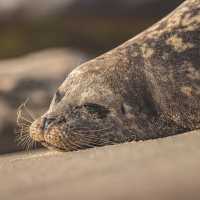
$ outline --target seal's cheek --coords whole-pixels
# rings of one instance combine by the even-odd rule
[[[62,140],[61,133],[61,129],[60,129],[61,127],[54,126],[52,127],[47,131],[44,132],[44,141],[49,144],[55,147],[61,148],[65,148],[64,147]]]
[[[44,134],[41,128],[41,119],[38,119],[34,121],[31,125],[29,131],[30,137],[34,140],[39,142],[44,141]]]

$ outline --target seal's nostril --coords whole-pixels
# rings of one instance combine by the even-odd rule
[[[45,130],[50,126],[48,125],[52,124],[52,122],[56,119],[52,118],[45,118],[47,117],[43,118],[41,129]]]

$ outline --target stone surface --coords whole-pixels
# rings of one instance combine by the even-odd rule
[[[35,18],[42,16],[55,14],[59,12],[70,13],[70,14],[78,11],[84,12],[89,10],[92,14],[96,13],[100,14],[105,13],[115,14],[118,13],[118,16],[122,12],[124,15],[127,10],[132,16],[135,13],[131,13],[131,9],[137,12],[137,8],[136,10],[135,7],[142,6],[145,4],[152,5],[161,5],[160,0],[133,0],[135,1],[129,0],[86,0],[82,1],[82,0],[38,0],[33,1],[31,0],[1,0],[0,5],[0,17],[6,18],[7,17],[12,17],[12,15],[16,15],[16,17]],[[169,7],[175,5],[179,3],[184,0],[175,0],[172,2],[161,2],[166,5],[156,10],[163,10],[163,7]],[[143,13],[144,16],[147,13]],[[73,11],[71,12],[72,7]]]
[[[192,199],[193,200],[200,199],[200,177],[199,173],[200,161],[200,131],[193,131],[193,132],[166,138],[141,142],[135,142],[93,149],[74,152],[62,153],[46,151],[34,153],[12,154],[0,157],[0,199],[7,200],[13,199],[20,200],[49,199],[47,200],[64,199],[77,199],[106,200],[119,199],[130,200],[134,199],[141,200],[145,199],[152,200],[175,200],[179,199],[184,200]]]
[[[18,58],[8,60],[4,60],[0,61],[0,130],[0,153],[10,152],[21,149],[14,142],[14,137],[16,121],[16,111],[19,106],[27,99],[29,99],[28,107],[36,114],[36,116],[41,114],[45,110],[49,104],[50,100],[59,84],[63,81],[69,72],[75,67],[81,63],[87,60],[87,56],[81,52],[75,51],[68,49],[52,49],[50,50],[45,50],[40,52],[29,54],[25,56]]]

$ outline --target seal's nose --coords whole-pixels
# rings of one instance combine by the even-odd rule
[[[36,119],[31,125],[29,129],[29,133],[31,138],[34,140],[39,142],[44,141],[44,135],[43,131],[44,132],[41,128],[41,122],[42,122],[40,118],[38,119]]]
[[[53,123],[54,120],[55,122],[55,118],[50,118],[44,117],[41,124],[41,129],[43,130],[47,130],[49,126]]]

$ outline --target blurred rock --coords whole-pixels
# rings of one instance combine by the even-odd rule
[[[75,67],[86,60],[88,56],[80,52],[69,50],[71,49],[54,49],[52,50],[47,50],[36,53],[33,53],[20,58],[12,59],[8,60],[0,61],[0,126],[0,153],[10,152],[21,149],[21,147],[17,147],[14,142],[16,122],[16,111],[19,106],[29,97],[29,102],[28,106],[30,110],[32,110],[34,114],[38,115],[48,108],[47,107],[56,89],[65,78],[70,71]]]
[[[98,55],[114,47],[127,40],[148,27],[162,17],[167,14],[184,0],[162,1],[164,0],[33,0],[0,0],[0,24],[1,28],[0,35],[0,58],[6,58],[16,56],[20,56],[25,53],[51,47],[66,46],[66,47],[70,46],[77,49],[81,49],[90,53]]]
[[[39,18],[37,17],[52,15],[61,12],[67,14],[68,12],[71,14],[77,13],[75,14],[85,13],[89,11],[88,15],[92,13],[94,15],[98,14],[103,15],[106,13],[110,15],[116,14],[114,15],[126,14],[133,15],[137,14],[141,15],[137,8],[141,6],[148,7],[145,9],[146,11],[150,10],[147,5],[156,5],[155,7],[156,11],[160,13],[167,9],[177,5],[184,0],[165,1],[157,0],[101,0],[57,0],[33,0],[35,1],[29,0],[0,0],[0,16],[4,17],[9,17],[15,14],[19,14],[15,16],[26,18],[24,19],[31,18]],[[149,12],[143,12],[142,15],[145,15]],[[150,14],[156,14],[155,12]]]

